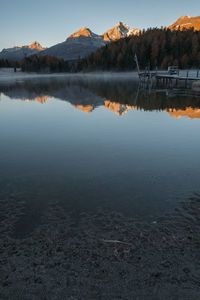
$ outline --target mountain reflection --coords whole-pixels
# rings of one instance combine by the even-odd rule
[[[77,109],[79,109],[87,113],[91,113],[96,108],[103,105],[105,108],[114,112],[119,116],[125,115],[129,110],[160,111],[167,111],[173,118],[187,117],[192,118],[200,118],[200,96],[189,94],[179,90],[175,91],[160,90],[148,91],[140,88],[138,81],[128,80],[97,80],[91,80],[69,79],[64,78],[52,79],[37,79],[20,81],[12,83],[1,83],[0,88],[0,92],[12,99],[18,99],[26,101],[36,101],[43,104],[50,98],[54,98],[69,102]]]

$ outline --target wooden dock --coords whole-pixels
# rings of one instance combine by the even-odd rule
[[[164,81],[162,82],[166,83],[173,81],[177,81],[176,82],[180,81],[184,81],[186,84],[189,81],[200,81],[200,75],[199,70],[195,71],[191,70],[192,71],[179,71],[178,74],[171,75],[169,74],[163,74],[157,73],[155,76],[156,80],[159,81]]]
[[[146,67],[144,71],[140,71],[140,69],[138,59],[136,53],[134,59],[135,60],[138,72],[139,79],[143,82],[150,83],[155,80],[157,84],[163,83],[161,84],[166,85],[176,83],[176,85],[177,85],[179,81],[184,81],[186,86],[189,82],[196,81],[200,81],[200,70],[181,70],[177,68],[179,67],[173,67],[171,68],[176,68],[174,73],[171,73],[169,69],[169,71],[157,71],[159,70],[154,71],[150,71],[150,67]]]
[[[198,69],[198,71],[194,71],[193,70],[189,71],[179,71],[179,73],[177,74],[169,74],[168,72],[156,71],[146,71],[138,73],[140,80],[144,81],[148,81],[154,79],[159,83],[160,82],[164,84],[170,83],[173,81],[185,81],[186,83],[189,81],[200,81],[200,73]]]

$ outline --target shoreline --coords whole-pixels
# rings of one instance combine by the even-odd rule
[[[102,81],[108,81],[112,80],[119,81],[127,81],[127,80],[131,81],[135,81],[139,82],[139,78],[138,73],[137,71],[117,72],[108,71],[96,72],[95,71],[88,73],[37,73],[31,72],[33,73],[28,73],[20,71],[16,72],[13,71],[13,68],[0,68],[0,84],[3,83],[22,82],[20,81],[35,79],[50,79],[73,80],[95,81],[99,80]],[[195,92],[199,92],[200,90],[200,82],[194,80],[191,85],[191,90]],[[187,70],[182,70],[183,72]]]

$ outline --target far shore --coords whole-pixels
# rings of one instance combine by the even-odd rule
[[[139,81],[138,71],[117,72],[111,71],[96,71],[85,73],[79,72],[81,73],[50,73],[22,72],[19,68],[15,73],[14,68],[0,68],[0,84],[2,83],[21,82],[25,80],[34,79],[53,79],[70,80],[87,80],[91,81],[93,80],[108,81],[112,80],[119,81]],[[199,92],[200,86],[200,82],[194,80],[190,87],[194,92]],[[180,70],[183,74],[187,73],[187,70]],[[190,72],[195,73],[197,70],[190,70]],[[167,71],[162,71],[165,72]]]

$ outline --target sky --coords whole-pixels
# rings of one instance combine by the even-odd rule
[[[175,22],[182,15],[200,16],[200,0],[147,0],[97,0],[99,1],[91,0],[55,0],[0,0],[0,50],[18,45],[25,45],[30,44],[34,41],[38,41],[43,46],[48,47],[63,41],[72,33],[85,26],[90,28],[95,33],[100,34],[111,28],[120,21],[124,22],[132,28],[141,28],[168,26]]]

